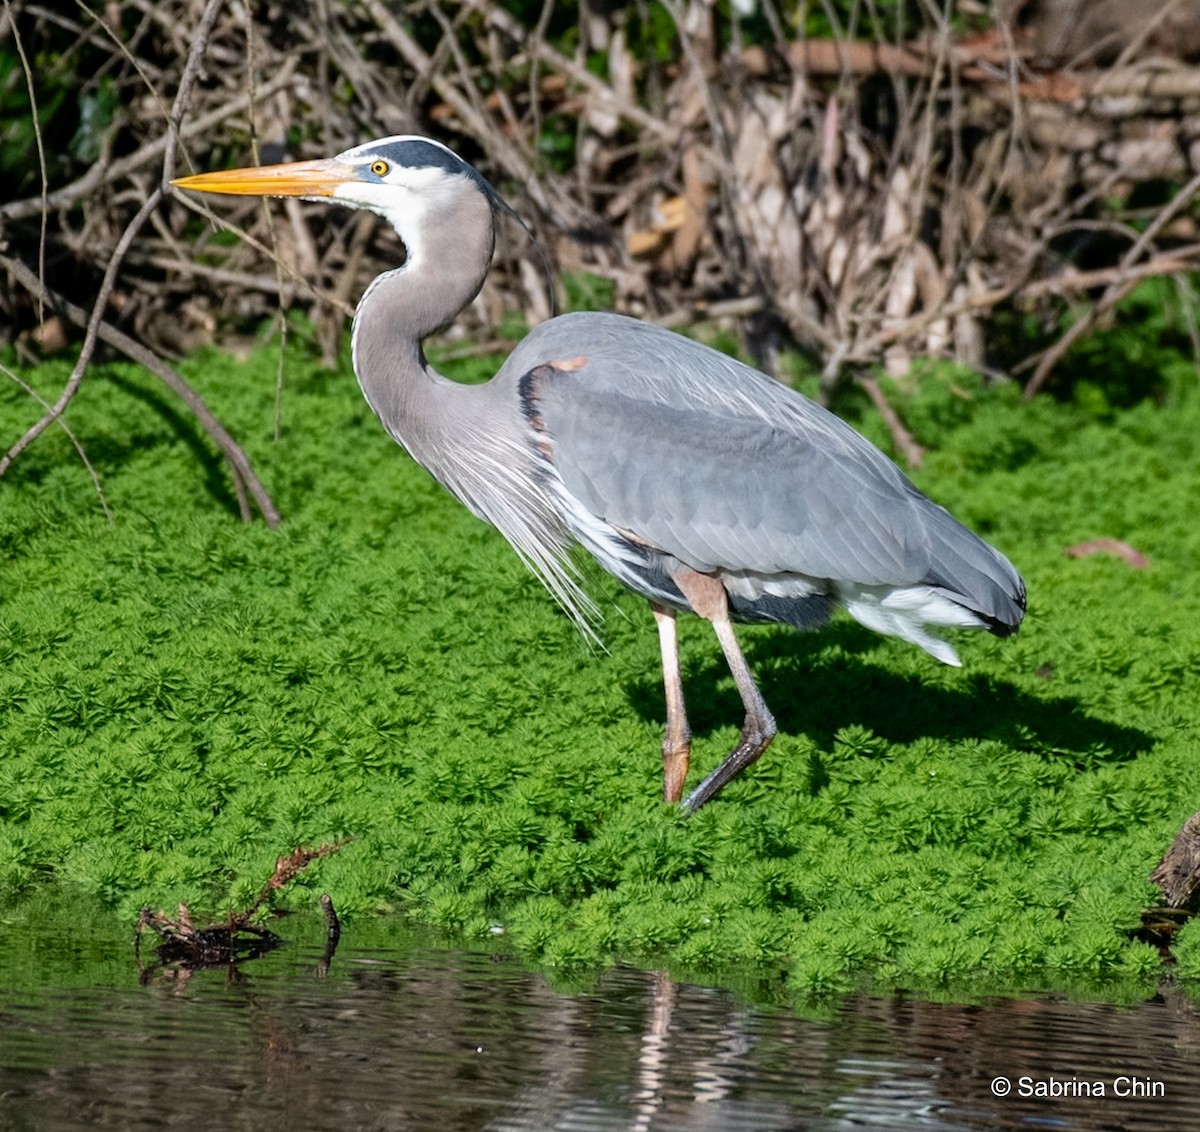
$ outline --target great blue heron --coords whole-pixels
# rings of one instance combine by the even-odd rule
[[[360,145],[329,159],[195,175],[173,182],[180,188],[228,194],[309,198],[374,212],[394,226],[407,251],[405,264],[374,279],[359,302],[352,329],[352,359],[363,394],[389,434],[478,517],[494,525],[586,633],[596,612],[569,557],[572,544],[582,544],[612,576],[648,599],[658,625],[665,687],[664,798],[679,803],[689,766],[691,739],[684,703],[675,624],[676,610],[695,612],[711,622],[745,707],[745,722],[735,750],[681,802],[685,810],[697,810],[764,751],[777,730],[739,646],[731,622],[784,622],[802,630],[821,626],[838,604],[871,629],[906,639],[948,664],[960,664],[952,646],[931,634],[929,627],[984,628],[1003,638],[1017,629],[1025,610],[1025,585],[1009,561],[921,493],[885,455],[840,419],[755,369],[663,328],[611,313],[564,314],[540,324],[519,344],[490,382],[467,387],[445,379],[426,362],[421,342],[453,319],[479,292],[493,256],[496,214],[511,210],[478,171],[439,142],[415,136],[394,136]]]

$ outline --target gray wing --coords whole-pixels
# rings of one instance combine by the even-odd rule
[[[1007,560],[920,493],[886,456],[838,418],[757,371],[694,342],[646,324],[613,316],[587,315],[554,319],[539,342],[526,341],[544,360],[569,357],[572,368],[545,366],[526,373],[522,386],[527,406],[551,443],[553,463],[568,491],[595,516],[698,569],[800,575],[825,582],[888,586],[935,585],[988,616],[1009,622],[1020,580]]]

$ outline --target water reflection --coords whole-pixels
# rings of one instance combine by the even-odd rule
[[[117,965],[109,954],[99,972],[82,939],[30,940],[0,926],[0,1128],[22,1129],[208,1127],[336,1129],[652,1130],[897,1129],[1182,1129],[1195,1127],[1191,1090],[1200,1082],[1200,1036],[1193,1002],[1169,995],[1131,1008],[1030,998],[966,1006],[898,998],[851,997],[815,1020],[785,1009],[748,1005],[726,991],[675,982],[665,974],[615,969],[580,994],[556,991],[541,977],[495,955],[433,949],[405,936],[363,948],[350,928],[326,977],[319,977],[320,939],[274,952],[231,979],[220,972],[163,975],[139,987],[127,943]],[[1055,1097],[1021,1094],[1052,1082],[1066,1093]],[[1163,1095],[1113,1095],[1147,1086],[1158,1082]],[[995,1093],[1001,1076],[1012,1086],[1007,1097]]]

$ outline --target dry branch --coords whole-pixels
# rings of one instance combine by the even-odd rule
[[[670,59],[633,47],[643,8],[595,9],[572,30],[549,4],[531,27],[490,0],[427,0],[419,8],[377,0],[277,7],[269,24],[248,24],[252,11],[220,0],[111,0],[99,15],[10,0],[9,17],[27,47],[71,37],[70,52],[90,52],[119,95],[121,110],[97,137],[94,160],[63,160],[49,186],[30,178],[0,210],[0,233],[12,286],[0,299],[11,337],[30,329],[44,293],[92,312],[123,232],[135,231],[95,336],[163,354],[295,305],[311,317],[324,353],[334,356],[352,303],[375,274],[404,255],[395,238],[366,222],[294,202],[273,228],[259,208],[222,212],[240,223],[234,247],[197,227],[190,205],[169,196],[141,230],[128,227],[174,167],[177,139],[191,168],[328,154],[375,135],[408,132],[436,135],[465,154],[510,197],[563,269],[609,280],[618,309],[674,327],[701,318],[735,321],[764,365],[788,338],[815,355],[828,387],[880,364],[902,376],[916,355],[942,355],[984,368],[1029,372],[1028,390],[1042,389],[1061,360],[1137,282],[1160,275],[1184,279],[1200,266],[1200,241],[1188,209],[1200,171],[1200,84],[1195,69],[1139,55],[1140,44],[1161,48],[1163,29],[1142,28],[1110,54],[1121,66],[1071,70],[1048,58],[1024,30],[1003,25],[959,38],[937,4],[918,7],[924,30],[904,43],[867,18],[860,40],[801,38],[788,11],[762,5],[763,22],[721,26],[723,6],[663,0],[676,22]],[[509,242],[470,317],[477,337],[491,340],[505,310],[544,308],[536,259],[520,238]],[[1072,330],[1027,359],[994,356],[991,317],[1018,308],[1052,327],[1072,316]],[[265,515],[274,509],[209,413],[204,423]],[[1183,185],[1148,214],[1130,204],[1139,185]],[[909,444],[894,414],[891,427],[901,451]]]
[[[52,424],[60,418],[80,387],[84,373],[91,360],[103,314],[108,304],[120,265],[130,244],[151,211],[157,207],[162,197],[161,190],[156,189],[147,199],[126,229],[108,263],[100,289],[87,322],[84,341],[72,372],[57,401],[47,411],[0,459],[0,478],[4,475],[14,460]]]
[[[313,861],[337,853],[350,839],[310,848],[297,847],[289,854],[277,859],[272,875],[249,905],[228,915],[224,920],[197,928],[187,903],[180,903],[176,916],[147,907],[142,908],[135,930],[135,952],[143,981],[152,976],[157,968],[176,964],[188,969],[235,965],[245,959],[259,957],[283,943],[280,937],[267,929],[253,925],[251,921],[274,894],[287,886]],[[320,902],[326,926],[326,945],[318,967],[318,975],[326,974],[340,937],[340,925],[330,896],[322,894]],[[141,967],[141,936],[147,928],[160,938],[156,966],[149,968]]]
[[[243,520],[248,522],[251,517],[245,493],[249,491],[265,520],[273,527],[280,522],[280,514],[255,473],[248,457],[185,378],[146,347],[101,319],[96,327],[99,338],[160,378],[185,404],[228,461]],[[0,265],[31,293],[37,295],[50,309],[60,311],[78,327],[87,327],[89,320],[88,313],[46,288],[25,265],[0,254]]]
[[[86,175],[60,189],[49,192],[44,199],[40,195],[0,205],[0,221],[21,220],[41,216],[44,211],[57,212],[93,198],[101,187],[119,184],[133,174],[162,159],[171,141],[170,136],[162,135],[149,139],[129,156],[108,161],[102,159],[90,167]],[[255,104],[264,102],[293,82],[295,63],[284,60],[274,78],[257,89],[253,96],[245,93],[234,96],[215,109],[185,121],[178,132],[178,139],[183,140],[207,136],[217,127],[245,112]]]
[[[1100,298],[1039,360],[1025,390],[1026,397],[1033,396],[1041,389],[1053,367],[1062,359],[1071,345],[1080,340],[1103,315],[1129,294],[1138,281],[1127,274],[1136,266],[1137,259],[1149,248],[1160,233],[1183,209],[1191,206],[1200,187],[1200,174],[1196,174],[1157,214],[1121,259],[1114,279],[1108,285]]]

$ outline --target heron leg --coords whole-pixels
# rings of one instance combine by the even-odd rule
[[[683,568],[671,575],[696,613],[711,621],[744,706],[746,715],[737,746],[680,804],[685,811],[693,812],[707,803],[735,776],[759,758],[777,733],[775,721],[756,684],[737,640],[728,612],[727,595],[719,579]]]
[[[650,602],[658,628],[665,692],[667,719],[662,747],[663,759],[663,792],[665,802],[678,803],[682,797],[684,783],[689,768],[691,736],[685,708],[676,630],[675,610]]]

